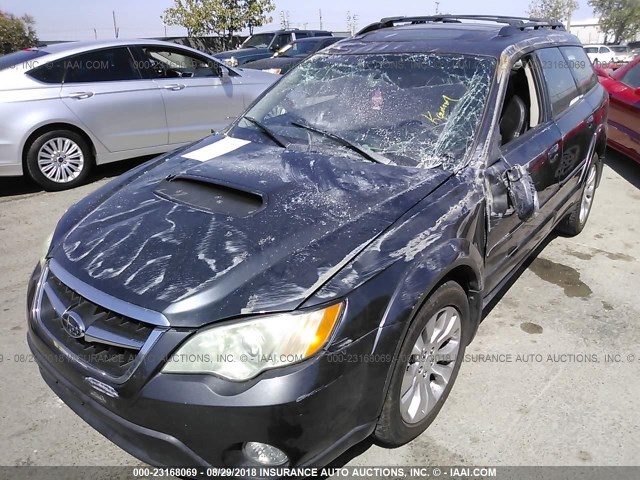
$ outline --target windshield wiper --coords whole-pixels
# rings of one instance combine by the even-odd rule
[[[392,164],[390,160],[382,155],[372,151],[367,148],[354,143],[336,134],[319,128],[300,121],[292,121],[291,124],[298,127],[306,129],[310,131],[315,132],[332,139],[344,146],[358,153],[368,160],[378,163],[387,165]]]
[[[254,118],[249,116],[243,116],[242,118],[248,121],[257,127],[265,134],[275,143],[279,146],[283,148],[287,148],[289,144],[280,138],[279,135],[274,132],[268,127],[261,122]]]

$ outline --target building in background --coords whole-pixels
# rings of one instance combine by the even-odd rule
[[[598,18],[591,18],[591,19],[571,21],[570,32],[578,37],[583,44],[601,44],[605,43],[605,35],[600,28]],[[640,40],[640,32],[636,34],[635,38],[629,38],[623,43],[627,43]]]

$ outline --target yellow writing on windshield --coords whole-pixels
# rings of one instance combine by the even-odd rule
[[[443,102],[438,111],[434,114],[431,112],[421,115],[434,124],[438,124],[446,120],[447,109],[452,102],[457,102],[461,99],[456,99],[449,97],[445,95],[442,95]]]

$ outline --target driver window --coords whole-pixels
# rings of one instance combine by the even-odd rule
[[[283,47],[289,43],[291,42],[291,35],[289,34],[279,34],[275,42],[273,49],[277,50]]]
[[[505,145],[523,135],[529,130],[539,125],[542,121],[541,97],[538,90],[533,62],[531,57],[527,55],[516,61],[510,72],[500,121],[501,145]]]
[[[172,49],[152,47],[142,47],[143,59],[139,66],[141,70],[147,78],[179,78],[181,77],[192,78],[221,77],[221,70],[219,65],[204,58],[176,49]]]

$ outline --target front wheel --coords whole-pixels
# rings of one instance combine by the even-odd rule
[[[585,227],[591,211],[595,194],[598,174],[598,157],[595,153],[592,161],[589,165],[585,183],[579,200],[569,213],[558,226],[559,231],[569,236],[574,236],[579,234]]]
[[[405,444],[419,435],[433,422],[443,405],[458,374],[466,346],[464,340],[471,325],[468,298],[463,288],[455,282],[449,281],[440,286],[428,299],[410,326],[400,350],[400,355],[396,363],[381,415],[374,433],[374,438],[381,444],[388,447],[395,447]]]
[[[85,139],[77,133],[69,130],[54,130],[45,133],[36,138],[28,147],[26,155],[26,164],[27,170],[32,179],[46,190],[51,191],[58,191],[73,188],[83,183],[87,177],[94,160],[91,149]]]

